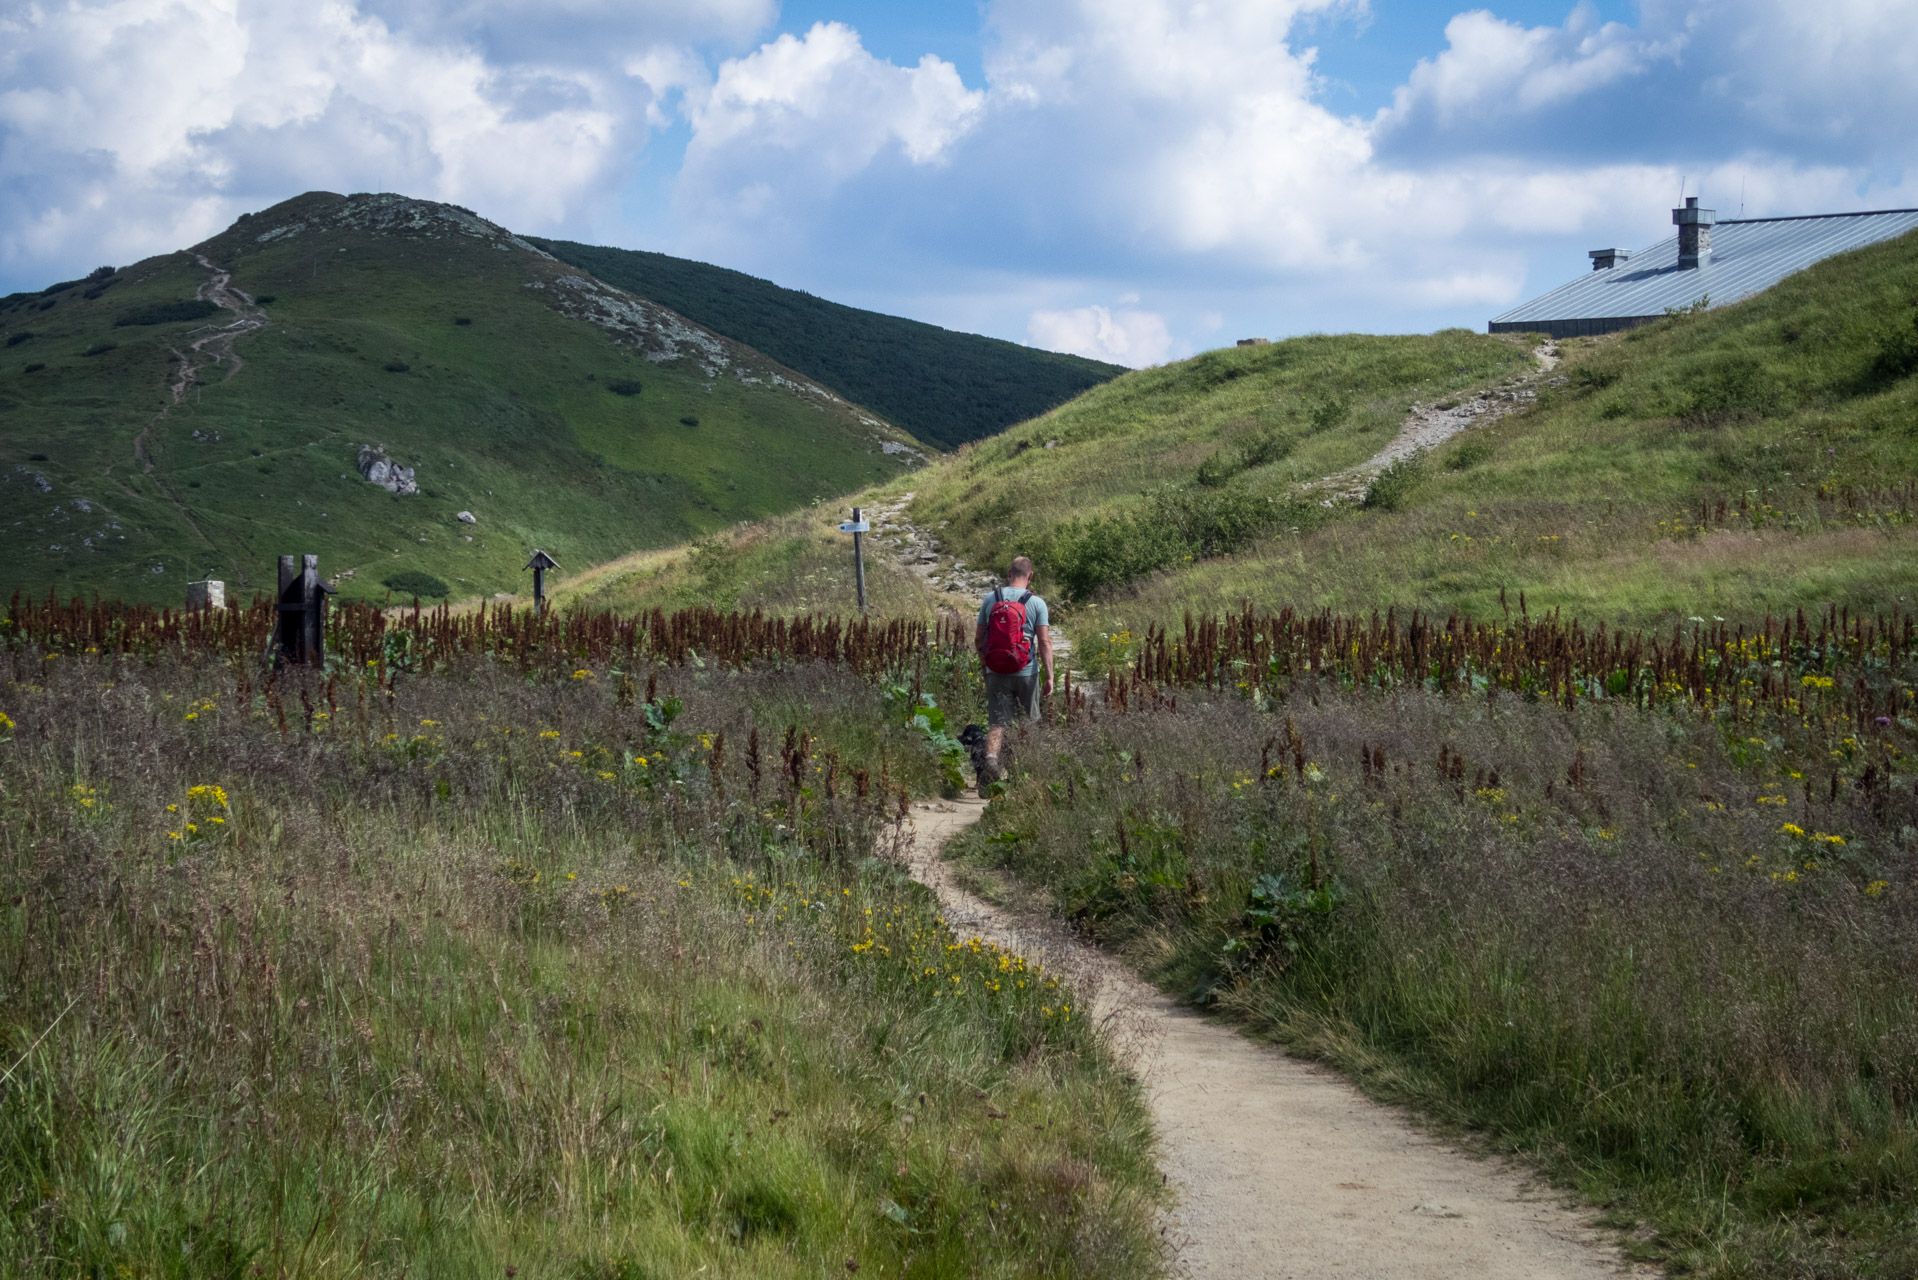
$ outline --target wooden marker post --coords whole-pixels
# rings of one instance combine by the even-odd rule
[[[543,613],[546,606],[544,584],[544,574],[547,569],[555,569],[559,567],[554,559],[544,551],[536,549],[524,568],[533,570],[534,576],[534,593],[536,612]]]
[[[290,555],[280,555],[278,559],[277,610],[275,624],[275,665],[298,661],[297,652],[302,631],[300,617],[302,610],[297,557]]]
[[[863,517],[861,508],[853,507],[851,521],[841,523],[839,527],[842,532],[850,532],[853,536],[857,602],[859,611],[863,614],[866,610],[866,592],[863,562],[863,534],[870,530],[870,525]]]
[[[335,591],[319,577],[317,554],[298,556],[285,555],[278,557],[278,584],[275,641],[276,664],[323,666],[326,597]]]

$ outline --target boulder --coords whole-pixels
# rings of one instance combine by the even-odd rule
[[[356,466],[364,479],[394,494],[404,496],[418,494],[418,487],[415,477],[415,469],[402,466],[388,458],[383,446],[378,447],[361,445]]]

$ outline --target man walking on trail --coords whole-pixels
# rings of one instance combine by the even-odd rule
[[[1049,609],[1044,599],[1029,590],[1034,568],[1031,559],[1019,555],[1010,562],[1006,585],[985,596],[977,617],[975,645],[984,667],[988,728],[985,776],[979,780],[982,786],[998,779],[1005,727],[1020,717],[1036,722],[1040,717],[1040,698],[1053,694],[1054,658],[1049,626]],[[1038,667],[1043,663],[1043,687]]]

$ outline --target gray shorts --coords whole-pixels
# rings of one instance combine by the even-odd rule
[[[1036,668],[1033,673],[1025,675],[1005,675],[987,671],[984,675],[989,728],[1005,726],[1022,717],[1033,722],[1040,719],[1041,674]]]

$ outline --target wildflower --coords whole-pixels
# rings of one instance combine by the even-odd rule
[[[1884,880],[1876,880],[1866,886],[1865,891],[1866,896],[1874,898],[1880,896],[1888,886],[1888,882]]]
[[[586,680],[595,678],[594,674],[591,670],[582,668],[574,671],[570,677],[574,680]]]
[[[439,727],[441,722],[431,719],[423,719],[419,722],[422,727]]]
[[[542,730],[539,735],[541,739],[556,739],[561,736],[557,730]]]
[[[1806,834],[1803,828],[1793,823],[1786,823],[1781,826],[1780,831],[1787,834],[1795,836],[1802,836]]]

